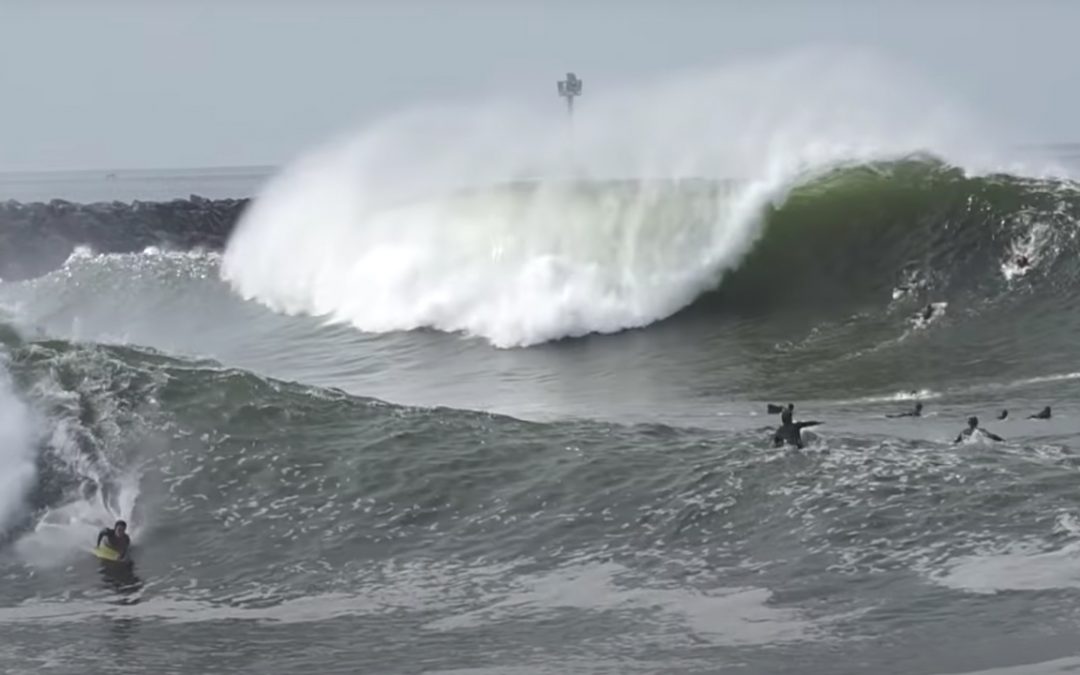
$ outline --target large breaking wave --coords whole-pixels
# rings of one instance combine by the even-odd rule
[[[791,188],[838,167],[930,151],[962,166],[986,166],[985,145],[969,124],[903,75],[861,55],[823,53],[748,65],[595,96],[568,130],[565,120],[507,106],[426,110],[396,117],[315,153],[284,172],[247,211],[227,248],[222,272],[240,294],[282,311],[323,315],[372,332],[432,328],[481,336],[498,346],[528,345],[565,337],[644,326],[677,312],[739,265],[762,232],[768,205],[781,203]]]
[[[0,466],[4,467],[0,481],[0,538],[7,528],[18,519],[26,507],[25,499],[36,476],[35,450],[28,407],[16,396],[9,379],[9,375],[0,364]]]
[[[947,302],[966,313],[1006,310],[1029,323],[1062,315],[1080,278],[1080,191],[1074,183],[999,175],[976,177],[929,157],[837,168],[791,188],[782,204],[762,207],[752,246],[728,272],[709,252],[718,247],[712,227],[716,204],[739,187],[715,181],[523,183],[460,194],[437,206],[449,226],[426,243],[416,231],[414,244],[427,247],[429,262],[411,283],[400,276],[406,261],[386,253],[396,219],[372,234],[387,238],[364,257],[361,251],[351,281],[320,297],[329,315],[354,323],[357,316],[383,321],[367,330],[408,329],[421,319],[446,330],[479,328],[501,345],[563,326],[612,330],[646,323],[690,304],[689,314],[790,315],[792,310],[808,312],[814,325],[837,313],[900,314],[899,320],[929,302]],[[197,325],[225,331],[251,314],[217,283],[220,256],[169,252],[178,248],[169,225],[126,239],[123,220],[102,222],[109,239],[56,235],[65,225],[42,218],[44,236],[68,256],[40,280],[6,285],[8,300],[54,327],[66,315],[73,335],[157,337]],[[540,225],[532,238],[514,234],[516,219],[498,220],[475,215],[495,203],[505,212],[528,212],[536,200],[547,200],[583,223],[560,240]],[[216,216],[185,231],[196,248],[219,249],[223,240]],[[0,220],[0,236],[11,242],[12,259],[28,254],[16,235]],[[428,278],[457,283],[425,300]],[[132,317],[114,326],[116,298],[123,297]],[[523,262],[542,244],[559,249],[527,267]],[[308,312],[303,294],[278,307]],[[655,221],[647,222],[633,212],[647,199]],[[584,224],[606,219],[611,228],[600,232]],[[48,215],[49,205],[20,209]],[[400,214],[436,207],[423,205],[403,208]],[[283,283],[296,270],[282,268]],[[135,249],[148,240],[157,246]],[[484,249],[496,237],[498,248]]]

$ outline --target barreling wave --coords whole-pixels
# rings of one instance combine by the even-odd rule
[[[432,328],[481,336],[498,346],[527,345],[565,337],[645,326],[695,304],[760,313],[786,306],[847,311],[858,302],[886,305],[893,296],[923,303],[961,297],[981,302],[1018,288],[1018,278],[1048,279],[1057,286],[1077,281],[1075,230],[1080,222],[1080,189],[1070,182],[1001,175],[975,176],[932,157],[915,156],[900,160],[854,164],[815,175],[795,184],[773,203],[766,192],[746,192],[740,183],[711,181],[532,182],[459,193],[441,200],[404,206],[376,213],[351,232],[321,241],[293,241],[288,263],[274,255],[275,239],[259,228],[239,232],[224,260],[224,275],[240,293],[284,312],[323,315],[374,332]]]
[[[971,123],[903,76],[873,61],[828,53],[739,66],[597,97],[575,119],[573,131],[527,110],[501,106],[429,110],[396,116],[311,154],[273,180],[240,220],[223,256],[222,275],[240,295],[284,312],[320,315],[373,333],[427,328],[482,337],[498,347],[527,346],[568,337],[643,327],[671,316],[720,286],[737,304],[766,307],[776,301],[875,292],[895,282],[896,267],[953,257],[951,264],[989,254],[986,246],[972,254],[944,252],[973,244],[980,221],[1044,216],[1055,209],[1035,194],[1055,187],[1016,179],[976,178],[1005,165],[988,159],[982,136]],[[889,240],[904,231],[902,246],[882,254]],[[790,272],[807,274],[807,281],[781,280]],[[862,276],[881,275],[869,285]]]
[[[1032,179],[1004,174],[975,176],[932,157],[918,156],[897,161],[877,162],[839,168],[793,188],[781,205],[766,207],[762,238],[703,303],[763,312],[794,305],[819,309],[827,304],[848,311],[852,303],[887,304],[880,301],[913,297],[927,303],[963,297],[981,303],[1018,289],[1021,279],[1028,277],[1023,287],[1046,283],[1048,288],[1074,287],[1080,279],[1076,233],[1080,227],[1080,185],[1066,180]]]

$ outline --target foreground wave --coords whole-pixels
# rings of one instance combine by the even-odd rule
[[[974,616],[962,608],[964,594],[1019,588],[981,601],[997,607],[1031,605],[1041,611],[1040,636],[1073,613],[1068,595],[1040,591],[1073,588],[1071,549],[1061,547],[1077,529],[1076,460],[1062,445],[1022,440],[994,448],[825,431],[803,456],[767,447],[767,419],[757,428],[721,432],[648,424],[624,426],[577,420],[542,424],[445,408],[415,409],[255,376],[203,361],[179,360],[145,350],[22,338],[7,330],[3,344],[13,397],[38,473],[9,471],[21,458],[5,456],[5,475],[19,479],[17,509],[7,502],[1,565],[5,578],[0,624],[19,634],[32,624],[43,644],[72,639],[69,622],[107,619],[185,625],[197,635],[229,623],[231,639],[274,626],[316,623],[384,637],[364,652],[367,665],[400,658],[407,642],[444,635],[467,660],[513,644],[524,629],[553,645],[586,638],[592,657],[662,663],[673,648],[691,669],[715,662],[717,650],[737,650],[763,668],[783,662],[780,645],[797,643],[804,661],[825,668],[840,640],[849,654],[887,634],[892,644],[934,644],[925,620],[929,603],[950,623],[963,615],[967,627],[992,630],[997,612]],[[136,566],[128,575],[98,569],[87,553],[95,528],[120,515],[134,525]],[[1041,562],[1035,586],[1009,573],[1025,555]],[[627,634],[650,642],[645,651],[626,653]],[[876,645],[866,658],[889,659]]]

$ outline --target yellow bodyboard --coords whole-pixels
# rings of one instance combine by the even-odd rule
[[[104,544],[102,544],[92,550],[93,554],[100,559],[110,561],[117,561],[120,559],[117,551]]]

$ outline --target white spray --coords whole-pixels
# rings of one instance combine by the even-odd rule
[[[39,377],[25,393],[25,400],[15,394],[9,376],[0,363],[0,523],[0,534],[26,522],[20,522],[27,509],[26,497],[38,479],[37,464],[40,454],[53,469],[69,472],[94,489],[72,491],[64,501],[34,513],[33,528],[22,532],[13,548],[24,562],[41,567],[60,565],[73,557],[84,555],[93,546],[94,536],[100,527],[111,524],[117,517],[132,520],[139,495],[139,467],[127,464],[113,465],[109,458],[126,434],[130,421],[110,422],[118,417],[115,409],[104,407],[112,400],[108,395],[94,397],[103,418],[98,430],[106,435],[101,447],[104,451],[89,456],[81,446],[78,439],[85,431],[78,417],[80,394],[64,388],[50,376]],[[101,390],[92,376],[84,380],[81,390]],[[86,353],[73,353],[60,358],[88,360]],[[105,369],[94,369],[105,378],[109,376]],[[144,522],[136,522],[140,532],[145,531]],[[41,413],[43,409],[52,410],[48,415]]]
[[[36,480],[36,452],[32,418],[28,406],[15,395],[8,373],[0,363],[0,533],[6,532],[25,512],[27,495]]]
[[[237,292],[279,311],[324,316],[372,332],[434,328],[484,337],[497,346],[523,346],[565,337],[644,326],[680,310],[734,268],[759,236],[761,208],[801,178],[838,164],[926,151],[965,165],[973,160],[967,149],[978,147],[969,124],[903,76],[862,53],[823,51],[689,75],[659,83],[601,93],[602,83],[593,83],[577,111],[572,144],[557,100],[544,112],[508,105],[427,109],[402,114],[307,156],[275,178],[246,214],[223,256],[222,273]]]

